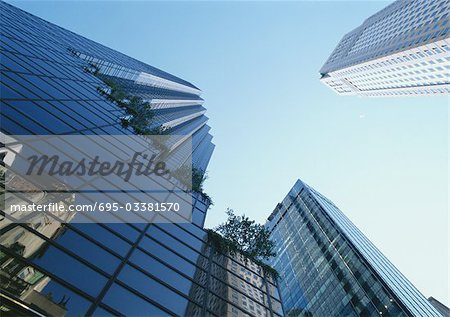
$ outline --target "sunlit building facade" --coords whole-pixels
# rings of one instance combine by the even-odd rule
[[[271,231],[271,238],[275,241],[277,256],[269,263],[282,275],[279,279],[280,290],[286,316],[429,316],[440,317],[439,313],[429,302],[331,201],[304,183],[298,180],[283,201],[279,203],[268,219],[266,226]]]
[[[365,20],[363,24],[344,36],[321,69],[320,73],[322,82],[340,95],[355,95],[371,97],[434,95],[445,95],[450,93],[450,25],[449,21],[450,3],[445,0],[432,1],[426,0],[398,0]]]
[[[265,271],[264,268],[250,259],[238,254],[231,255],[218,252],[210,243],[206,243],[203,247],[203,254],[207,257],[201,257],[198,266],[204,268],[196,271],[194,280],[197,282],[193,286],[190,291],[190,297],[198,299],[204,299],[204,303],[202,307],[195,305],[191,305],[186,312],[186,316],[197,317],[207,316],[211,314],[221,316],[231,316],[236,317],[253,316],[270,317],[284,316],[283,309],[278,288],[277,279],[270,273]],[[202,285],[208,285],[208,296],[203,296],[204,290]]]

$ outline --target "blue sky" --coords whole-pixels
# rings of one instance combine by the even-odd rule
[[[384,1],[214,2],[187,2],[63,1],[51,2],[35,1],[11,2],[15,5],[68,29],[192,82],[203,90],[216,149],[210,164],[206,188],[215,203],[207,218],[207,226],[212,227],[224,220],[226,207],[230,207],[263,223],[277,203],[281,201],[299,177],[335,202],[347,215],[426,296],[433,296],[449,305],[448,286],[449,247],[448,224],[448,134],[448,97],[372,99],[338,96],[318,81],[318,71],[342,36],[389,3]]]

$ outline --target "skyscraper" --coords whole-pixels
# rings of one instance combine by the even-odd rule
[[[196,317],[205,316],[212,311],[215,315],[222,316],[231,316],[236,317],[253,316],[270,317],[284,316],[276,278],[270,272],[266,272],[263,267],[251,259],[238,253],[231,255],[220,252],[215,248],[214,243],[209,242],[203,246],[203,254],[206,256],[199,259],[203,263],[198,263],[198,267],[203,267],[205,270],[197,269],[194,280],[199,283],[194,284],[190,291],[191,298],[196,298],[201,297],[204,291],[200,285],[208,285],[209,296],[204,298],[204,304],[202,307],[195,305],[190,306],[186,312],[186,316]]]
[[[197,267],[206,235],[202,228],[210,201],[204,194],[193,192],[192,197],[192,223],[81,223],[73,220],[80,214],[49,212],[2,214],[0,224],[1,311],[4,316],[64,316],[183,315],[187,309],[203,305],[203,299],[211,295],[206,290],[208,286],[194,281],[194,274],[203,268]],[[1,20],[1,134],[6,135],[91,135],[112,136],[133,135],[141,131],[158,131],[171,136],[177,135],[192,138],[187,149],[183,138],[171,145],[170,152],[189,151],[192,156],[192,167],[202,171],[206,169],[214,147],[198,88],[186,81],[52,24],[0,1]],[[24,194],[1,191],[1,198],[8,203],[19,201],[26,205],[50,203],[66,206],[74,202],[75,194],[57,194],[36,189]],[[4,175],[9,165],[20,152],[20,146],[6,148],[2,143],[1,156],[4,165],[0,166],[3,185],[25,185],[20,177]],[[152,108],[148,121],[133,121],[139,114],[130,115],[121,104],[131,103],[130,98]],[[194,284],[203,292],[198,298],[190,297],[190,291]],[[116,147],[127,149],[133,145],[120,143],[118,138]],[[119,89],[123,96],[119,101]],[[29,190],[35,188],[28,183]]]
[[[423,95],[441,95],[450,93],[450,45],[449,34],[450,26],[449,22],[450,2],[446,0],[431,1],[427,0],[398,0],[365,20],[363,24],[344,36],[321,69],[321,81],[340,95],[355,95],[373,97]]]
[[[113,148],[135,152],[143,145],[145,150],[154,151],[160,156],[169,152],[174,156],[173,164],[184,164],[187,157],[191,162],[193,172],[205,172],[214,148],[199,89],[188,82],[45,21],[0,1],[1,66],[0,173],[0,202],[3,207],[18,204],[25,206],[52,204],[65,207],[61,210],[21,212],[3,208],[0,218],[0,310],[3,316],[206,316],[221,316],[225,313],[235,316],[283,316],[277,283],[255,263],[215,252],[210,248],[207,232],[202,228],[211,200],[196,184],[190,193],[191,221],[178,222],[146,221],[147,217],[136,212],[136,222],[114,221],[124,216],[118,213],[103,222],[98,221],[98,214],[68,212],[67,207],[76,203],[79,197],[87,194],[76,191],[47,191],[11,171],[13,164],[23,153],[23,145],[14,137],[44,135],[54,139],[56,134],[76,141],[68,137],[87,135],[90,140],[113,139],[106,151],[115,156]],[[185,184],[178,178],[168,178],[156,189],[177,194]],[[85,149],[78,144],[62,143],[61,152],[72,156]],[[142,134],[160,133],[164,143],[152,144],[156,140]],[[143,191],[135,201],[151,200],[151,192]],[[117,202],[123,187],[108,197]],[[136,191],[148,189],[149,179]],[[11,188],[26,188],[26,191],[10,191]],[[171,217],[161,213],[158,220]],[[130,135],[137,139],[121,138]]]
[[[271,231],[271,237],[275,242],[278,256],[269,263],[282,275],[278,282],[287,316],[441,316],[429,302],[331,201],[304,183],[298,180],[283,201],[279,203],[268,219],[266,226]]]
[[[442,315],[443,317],[447,317],[450,316],[450,309],[439,301],[433,297],[429,297],[428,300]]]

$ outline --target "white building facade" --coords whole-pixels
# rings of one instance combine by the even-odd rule
[[[449,19],[450,5],[450,0],[398,0],[392,4],[370,17],[359,27],[345,35],[324,65],[320,71],[321,75],[320,80],[340,95],[355,95],[373,97],[431,95],[446,95],[450,93],[450,23]]]

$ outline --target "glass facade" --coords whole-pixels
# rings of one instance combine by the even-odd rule
[[[142,229],[130,224],[64,224],[47,219],[45,215],[26,224],[4,227],[0,240],[0,257],[2,300],[2,316],[18,316],[20,311],[25,316],[171,316],[283,316],[282,308],[276,282],[265,274],[258,265],[238,257],[231,258],[214,252],[206,243],[206,232],[194,224],[151,224]],[[198,200],[199,207],[204,210],[206,206]]]
[[[450,43],[449,39],[450,33],[449,15],[450,9],[450,2],[446,0],[431,1],[427,0],[398,0],[367,19],[362,25],[345,35],[321,69],[321,81],[340,95],[357,95],[373,97],[418,95],[437,95],[450,93],[450,68],[449,59]]]
[[[287,316],[441,316],[427,300],[351,222],[332,202],[310,187],[299,180],[270,216],[266,225],[271,233],[271,237],[275,242],[278,256],[269,263],[282,275],[279,280],[281,295]]]
[[[45,21],[1,1],[1,64],[2,132],[12,135],[45,134],[120,135],[134,133],[132,128],[123,126],[122,119],[128,117],[124,109],[109,101],[98,92],[99,88],[105,87],[104,81],[112,80],[126,93],[150,103],[155,115],[148,129],[161,126],[168,129],[170,134],[190,136],[195,146],[191,149],[193,165],[198,169],[205,171],[214,148],[208,126],[200,90],[188,82]],[[94,65],[96,76],[87,70]]]
[[[450,309],[439,301],[433,297],[429,297],[428,300],[444,317],[446,316],[450,316]]]
[[[276,282],[257,265],[238,256],[231,258],[213,251],[207,242],[207,235],[203,227],[210,200],[202,194],[192,193],[192,223],[111,223],[107,222],[85,223],[73,221],[74,217],[89,217],[74,213],[59,212],[34,212],[23,215],[22,222],[14,221],[13,216],[3,212],[0,219],[1,316],[242,316],[284,316]],[[121,107],[101,94],[99,90],[110,89],[103,84],[111,79],[129,95],[138,97],[150,104],[155,114],[149,129],[162,126],[172,135],[192,137],[189,146],[182,140],[170,148],[176,155],[189,150],[192,154],[192,166],[205,171],[214,149],[199,89],[190,83],[42,20],[1,1],[1,134],[6,135],[50,135],[54,134],[97,135],[130,135],[135,133],[131,127],[122,126],[121,119],[127,115]],[[7,201],[20,201],[28,204],[53,202],[63,205],[73,203],[74,195],[34,190],[26,193],[13,193],[2,190],[1,197]],[[8,165],[1,164],[2,182],[12,182],[4,177]],[[114,144],[126,148],[132,144]]]

